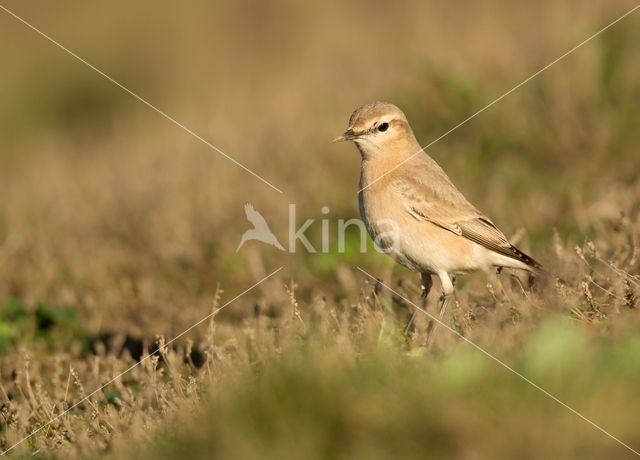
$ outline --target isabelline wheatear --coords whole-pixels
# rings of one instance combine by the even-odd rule
[[[376,102],[359,107],[351,116],[347,130],[333,141],[354,141],[361,155],[360,190],[358,194],[360,213],[371,236],[377,244],[402,265],[421,274],[423,303],[432,287],[432,275],[437,275],[442,286],[439,313],[441,319],[453,292],[452,275],[479,270],[487,271],[500,267],[526,270],[535,273],[541,272],[542,268],[535,260],[512,245],[497,227],[471,204],[454,185],[438,164],[421,149],[403,112],[392,103]],[[430,340],[435,328],[432,320],[428,328]]]

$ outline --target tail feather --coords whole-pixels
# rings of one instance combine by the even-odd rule
[[[510,248],[514,255],[516,259],[521,261],[536,271],[540,271],[545,272],[545,270],[542,265],[530,256],[520,250],[514,246]]]
[[[513,252],[517,257],[517,260],[521,261],[531,268],[530,273],[530,281],[533,285],[533,280],[537,275],[547,280],[553,280],[557,283],[563,285],[567,285],[566,281],[557,275],[551,272],[544,267],[538,262],[530,256],[516,248],[517,247],[512,246],[511,248]]]

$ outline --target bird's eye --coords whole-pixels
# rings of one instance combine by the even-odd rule
[[[385,132],[389,127],[389,123],[385,122],[378,125],[377,130],[380,132]]]

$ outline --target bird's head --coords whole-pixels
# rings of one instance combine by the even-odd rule
[[[332,142],[353,141],[357,145],[364,158],[381,155],[386,153],[390,154],[398,151],[414,147],[417,143],[404,113],[395,105],[385,102],[374,102],[360,107],[354,111],[350,118],[347,130],[341,135],[335,138]]]

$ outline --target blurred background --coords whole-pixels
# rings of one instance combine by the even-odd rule
[[[35,356],[33,367],[62,352],[61,362],[84,361],[83,340],[109,331],[137,337],[174,336],[210,312],[219,285],[224,301],[282,265],[284,270],[224,311],[220,322],[244,328],[257,311],[276,319],[287,312],[296,295],[302,308],[319,300],[340,311],[361,303],[370,289],[355,264],[379,276],[409,282],[409,292],[417,299],[417,278],[374,252],[359,254],[357,233],[347,239],[347,253],[286,252],[252,241],[235,253],[242,233],[250,227],[242,206],[253,203],[283,243],[288,238],[288,203],[296,203],[298,220],[328,218],[331,222],[358,217],[357,192],[360,158],[354,146],[331,144],[357,106],[376,100],[393,102],[405,111],[422,146],[427,144],[636,5],[629,1],[445,2],[436,1],[268,2],[56,2],[55,6],[31,1],[4,0],[2,5],[282,190],[279,194],[7,13],[0,10],[0,321],[1,373],[6,385],[24,385],[10,375],[24,366],[24,354]],[[604,317],[634,303],[638,269],[640,104],[640,14],[635,12],[428,149],[468,198],[526,250],[564,276],[579,292],[553,306],[565,313],[587,302],[583,319],[602,318],[589,309],[583,276],[595,276],[573,250],[595,240],[594,256],[615,263],[626,275],[599,281]],[[459,294],[462,305],[484,297],[486,280],[472,277],[467,283],[479,290]],[[25,411],[23,417],[4,446],[35,423]],[[41,322],[58,325],[53,339],[38,337]],[[319,245],[320,224],[309,230],[309,239]],[[206,339],[206,327],[189,335],[196,342]],[[106,368],[88,380],[98,383],[108,373]],[[332,372],[318,363],[318,373]]]

